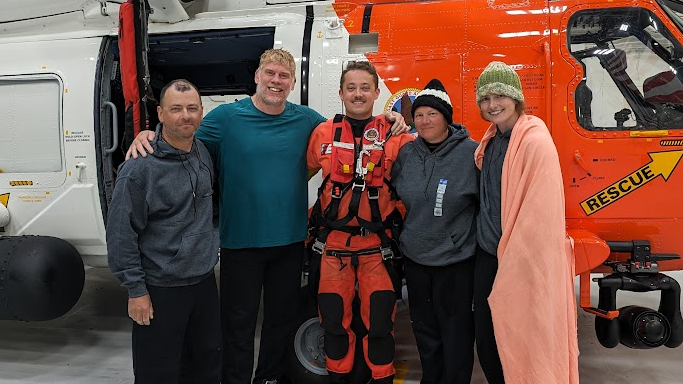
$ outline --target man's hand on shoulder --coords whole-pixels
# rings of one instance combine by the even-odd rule
[[[138,155],[146,157],[148,153],[153,153],[154,151],[149,143],[154,139],[155,135],[155,131],[150,130],[146,130],[140,132],[134,140],[127,152],[125,158],[127,160],[132,157],[133,159],[137,159]]]
[[[153,309],[150,296],[151,295],[147,294],[142,296],[133,298],[129,298],[128,303],[128,314],[131,319],[140,325],[150,325],[150,322],[153,318]]]
[[[388,122],[393,123],[391,130],[392,135],[398,135],[406,133],[410,130],[410,126],[407,125],[403,116],[397,112],[391,111],[384,114],[385,117]]]

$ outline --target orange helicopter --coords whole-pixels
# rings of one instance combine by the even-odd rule
[[[490,61],[501,60],[515,68],[522,80],[528,112],[546,120],[560,156],[565,188],[567,231],[574,240],[577,273],[580,277],[581,308],[596,315],[597,339],[607,348],[622,343],[633,348],[676,347],[683,343],[683,324],[680,313],[680,287],[676,281],[660,272],[683,269],[683,241],[683,206],[676,197],[683,188],[683,166],[679,166],[683,150],[683,24],[677,12],[683,10],[683,3],[673,0],[625,2],[617,1],[521,1],[513,0],[416,2],[379,0],[370,4],[360,1],[332,5],[351,35],[376,42],[376,51],[365,54],[393,94],[386,107],[404,112],[416,85],[434,76],[442,80],[453,100],[454,120],[464,122],[477,140],[489,124],[481,119],[475,99],[476,77]],[[616,293],[619,289],[637,292],[661,290],[662,298],[659,310],[628,306],[617,310]],[[596,308],[590,303],[590,272],[612,273],[597,280],[600,287],[599,302]],[[403,115],[410,121],[409,111]]]

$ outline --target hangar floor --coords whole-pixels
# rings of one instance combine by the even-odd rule
[[[130,322],[126,315],[126,295],[106,269],[89,269],[86,274],[86,288],[76,307],[64,317],[53,321],[40,323],[27,323],[0,321],[0,384],[15,383],[115,384],[133,383],[130,347]],[[683,380],[683,346],[675,349],[632,350],[621,345],[613,349],[605,349],[599,345],[592,326],[593,317],[580,311],[579,318],[581,356],[580,361],[581,383],[646,383],[650,384],[679,383]],[[404,309],[397,317],[396,323],[397,349],[396,355],[397,375],[396,383],[412,384],[420,382],[420,365],[410,326],[408,313]],[[658,304],[658,294],[619,294],[619,305],[642,305],[656,308]],[[476,362],[472,383],[486,383],[483,375]],[[683,284],[683,272],[670,274]]]

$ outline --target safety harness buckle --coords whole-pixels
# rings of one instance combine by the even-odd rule
[[[359,231],[359,235],[362,237],[368,236],[369,235],[373,233],[368,229],[364,227],[360,227]]]
[[[320,255],[322,255],[323,254],[325,249],[326,243],[322,242],[317,239],[316,238],[312,246],[312,250]]]
[[[331,197],[334,199],[341,199],[342,195],[343,195],[341,187],[337,185],[333,185],[332,189],[331,190]]]
[[[365,186],[366,186],[365,182],[363,179],[360,183],[355,180],[354,181],[352,187],[353,190],[356,191],[356,188],[359,187],[361,192],[365,190]]]
[[[380,247],[380,251],[383,261],[386,261],[391,260],[394,258],[394,254],[392,248],[390,247]]]
[[[368,188],[368,199],[371,200],[378,200],[379,196],[379,190],[376,188]]]

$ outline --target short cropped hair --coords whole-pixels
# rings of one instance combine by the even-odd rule
[[[266,65],[270,63],[274,63],[282,65],[290,70],[292,77],[296,79],[296,66],[295,61],[291,53],[283,49],[280,48],[276,49],[268,49],[261,55],[258,70],[259,72]]]
[[[379,78],[376,69],[370,62],[366,61],[350,61],[342,72],[340,79],[340,89],[343,89],[344,79],[347,72],[354,70],[362,70],[368,72],[373,78],[376,88],[378,88]]]
[[[163,87],[161,91],[159,101],[159,105],[162,105],[165,95],[168,89],[173,86],[176,91],[181,92],[187,92],[193,89],[200,95],[200,93],[197,87],[186,79],[175,79],[170,82]],[[201,102],[201,96],[200,99],[200,105],[202,105]]]

